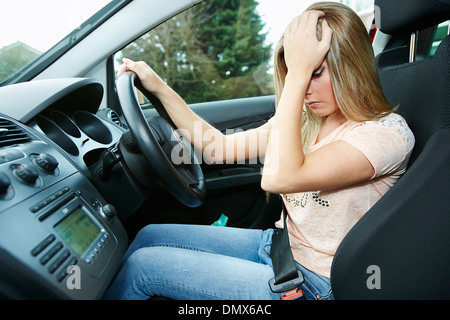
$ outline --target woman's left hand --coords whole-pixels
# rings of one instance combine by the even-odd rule
[[[332,31],[325,18],[322,21],[322,39],[318,41],[317,34],[317,26],[319,19],[325,16],[324,12],[312,10],[305,12],[301,15],[293,20],[286,30],[284,37],[284,43],[285,59],[288,70],[288,74],[291,73],[302,75],[306,74],[311,75],[321,65],[330,48],[332,35]]]

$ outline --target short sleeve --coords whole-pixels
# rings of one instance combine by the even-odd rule
[[[343,137],[341,139],[354,147],[364,154],[373,166],[375,173],[372,178],[374,178],[388,174],[401,173],[405,170],[411,154],[414,143],[414,137],[401,116],[396,115],[387,119],[392,121],[372,121],[363,123],[357,126]],[[403,124],[401,128],[398,126],[399,120],[402,120]]]

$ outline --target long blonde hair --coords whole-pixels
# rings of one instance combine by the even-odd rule
[[[331,79],[332,86],[337,104],[342,113],[347,119],[358,122],[377,120],[393,112],[382,91],[372,46],[365,26],[357,14],[347,6],[332,2],[319,2],[310,6],[307,10],[319,10],[324,12],[326,20],[333,32],[330,49],[326,57]],[[316,136],[324,119],[316,115],[310,108],[305,105],[304,110],[302,129],[303,145],[306,153]],[[278,104],[284,85],[287,69],[284,59],[283,36],[276,46],[274,66],[276,99]],[[321,40],[321,20],[318,21],[317,36]]]

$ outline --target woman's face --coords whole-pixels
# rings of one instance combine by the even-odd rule
[[[334,94],[331,82],[331,79],[326,59],[322,64],[313,74],[305,95],[305,104],[315,113],[319,116],[324,117],[328,116],[335,113],[340,113]]]

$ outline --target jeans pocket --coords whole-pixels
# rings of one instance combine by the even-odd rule
[[[331,286],[330,288],[319,286],[317,286],[312,282],[305,278],[305,280],[303,284],[302,284],[300,288],[302,289],[304,296],[306,300],[334,300],[331,289]]]
[[[301,286],[306,300],[334,300],[331,287],[331,283],[329,279],[315,273],[307,269],[300,265],[301,264],[296,263],[297,267],[303,274],[304,278],[304,282]]]

